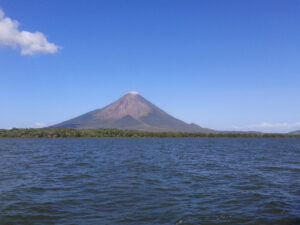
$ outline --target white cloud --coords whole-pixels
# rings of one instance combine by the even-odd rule
[[[250,125],[246,126],[235,126],[231,127],[235,130],[250,131],[275,132],[288,132],[300,129],[300,122],[290,123],[271,123],[263,122],[259,124]]]
[[[46,126],[48,124],[41,122],[36,122],[35,125],[37,128],[41,128]]]
[[[5,16],[4,12],[0,8],[0,44],[6,46],[14,48],[21,48],[21,55],[31,55],[39,53],[48,54],[53,54],[57,52],[59,48],[58,46],[52,43],[49,43],[43,33],[39,32],[32,33],[27,31],[21,31],[18,29],[19,25],[18,21],[15,21]]]

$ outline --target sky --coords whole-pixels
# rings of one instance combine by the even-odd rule
[[[87,1],[77,0],[68,1],[54,0],[49,1],[31,0],[0,0],[0,128],[41,127],[58,123],[95,109],[101,108],[111,103],[130,91],[137,91],[144,97],[168,113],[187,122],[194,122],[201,126],[221,130],[254,130],[268,132],[285,132],[300,129],[300,0],[162,0],[91,0]]]

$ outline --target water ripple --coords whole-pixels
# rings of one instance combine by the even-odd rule
[[[0,139],[0,225],[19,224],[121,224],[221,224],[300,225],[300,139],[176,139],[111,139]]]

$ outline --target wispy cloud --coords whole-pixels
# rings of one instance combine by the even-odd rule
[[[48,124],[41,122],[36,122],[35,125],[37,128],[41,128],[46,126]]]
[[[44,34],[40,32],[34,32],[34,33],[27,31],[19,31],[19,22],[6,17],[2,9],[0,9],[0,44],[6,46],[14,48],[21,48],[21,55],[31,55],[39,53],[48,54],[53,54],[58,51],[59,47],[53,43],[48,42],[48,41]]]
[[[287,132],[296,130],[300,129],[300,122],[290,123],[275,123],[261,122],[263,123],[244,126],[235,126],[231,127],[235,130],[250,131],[274,132]]]

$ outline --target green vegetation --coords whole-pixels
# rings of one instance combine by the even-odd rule
[[[156,137],[160,138],[175,137],[193,137],[197,138],[204,137],[224,137],[237,138],[241,137],[248,138],[263,138],[282,137],[280,138],[289,137],[296,137],[300,138],[300,135],[284,134],[277,134],[269,133],[267,134],[259,133],[198,133],[169,132],[149,132],[128,130],[108,129],[81,129],[81,130],[69,128],[57,128],[49,129],[51,128],[37,129],[20,129],[15,128],[8,130],[4,129],[0,129],[0,138],[64,138],[90,137],[96,137],[100,138],[105,137],[126,137],[141,138]]]

